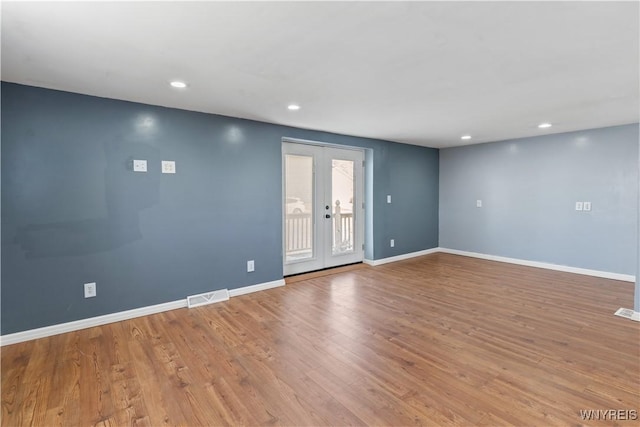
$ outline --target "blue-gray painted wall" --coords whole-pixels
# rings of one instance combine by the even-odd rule
[[[366,254],[378,259],[438,246],[438,150],[383,141],[305,130],[246,120],[74,94],[2,82],[2,243],[1,334],[6,334],[185,298],[185,296],[219,288],[234,288],[282,279],[281,138],[287,137],[367,148],[367,158],[374,162],[366,177],[374,180],[368,191],[372,208],[366,222],[371,226]],[[131,159],[147,159],[149,172],[133,173],[128,164]],[[160,174],[160,160],[176,160],[177,175]],[[97,281],[97,298],[83,299],[83,283]],[[256,272],[246,273],[246,260],[255,259]],[[386,205],[386,194],[393,194],[393,205]],[[396,238],[396,248],[390,248],[388,238]],[[404,180],[415,180],[406,186]]]
[[[440,150],[440,247],[617,273],[635,275],[638,263],[638,125],[621,126],[452,148]],[[591,201],[591,212],[576,212],[575,201]],[[476,208],[477,199],[482,199],[483,208]]]

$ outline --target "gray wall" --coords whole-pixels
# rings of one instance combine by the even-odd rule
[[[453,249],[632,275],[637,271],[638,184],[638,125],[623,126],[544,136],[440,150],[440,246]],[[592,212],[575,212],[575,201],[591,201]],[[483,200],[483,208],[476,208],[476,199]]]
[[[377,259],[438,246],[438,150],[274,125],[264,123],[2,83],[2,243],[1,334],[10,333],[179,299],[208,290],[239,287],[282,279],[281,138],[288,137],[368,148],[367,158],[372,160],[367,192],[373,207],[367,218],[370,229],[367,254]],[[149,173],[131,173],[127,163],[133,159],[148,159]],[[177,175],[163,175],[159,173],[160,160],[176,160]],[[97,281],[97,298],[83,299],[82,283]],[[246,260],[255,259],[256,272],[246,273]],[[393,194],[393,205],[385,205],[386,194]],[[389,248],[388,238],[396,237],[396,248]],[[415,180],[408,186],[402,181]]]
[[[431,159],[431,153],[427,151],[415,151],[411,145],[397,144],[388,156],[389,192],[381,194],[385,210],[382,247],[386,249],[385,256],[393,256],[419,250],[422,246],[421,241],[438,241],[438,234],[437,229],[433,229],[430,224],[438,224],[438,209],[433,210],[431,200],[437,200],[439,189],[423,183],[439,182],[439,172],[438,167],[420,168],[405,167],[415,162],[422,164],[429,164]],[[392,195],[392,203],[387,205],[385,194]],[[395,239],[395,248],[390,248],[390,239]]]

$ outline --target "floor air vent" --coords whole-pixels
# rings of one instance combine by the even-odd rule
[[[630,309],[620,308],[615,313],[615,315],[626,318],[636,321],[640,321],[640,313]]]
[[[227,289],[223,289],[221,290],[213,291],[187,297],[188,308],[192,308],[223,301],[229,300],[229,293]]]

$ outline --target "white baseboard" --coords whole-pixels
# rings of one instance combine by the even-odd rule
[[[75,321],[38,328],[30,330],[0,336],[0,346],[4,346],[79,330],[144,316],[187,307],[187,299],[185,299],[149,306],[103,315]],[[229,296],[234,297],[250,293],[273,288],[286,285],[284,279],[258,284],[230,290]]]
[[[635,282],[635,275],[630,275],[603,271],[580,268],[554,264],[534,261],[490,255],[445,248],[438,248],[439,252],[465,256],[507,263],[546,269],[565,272],[617,280],[631,282]]]
[[[51,336],[83,329],[107,324],[171,310],[182,308],[187,306],[187,299],[175,301],[118,312],[65,323],[48,326],[10,334],[4,335],[0,337],[0,346],[8,345],[45,337]]]
[[[229,290],[229,296],[234,297],[251,293],[265,290],[270,289],[277,287],[284,286],[285,282],[284,278],[279,280],[253,285],[243,287]]]
[[[364,259],[363,261],[364,263],[372,266],[376,266],[403,260],[438,252],[440,248],[433,248],[429,249],[400,255],[381,259],[375,260]]]
[[[376,266],[438,252],[465,256],[488,260],[546,269],[598,277],[616,280],[631,282],[635,282],[635,276],[631,275],[595,270],[580,268],[548,263],[498,256],[439,247],[434,248],[377,260],[370,260],[366,259],[362,262],[372,266]]]
[[[79,320],[0,336],[0,346],[8,345],[107,324],[176,309],[187,307],[187,299],[175,301]],[[372,266],[376,266],[439,252],[465,256],[488,260],[553,270],[617,280],[631,282],[635,282],[635,276],[631,275],[594,270],[533,261],[491,255],[439,247],[377,260],[364,259],[364,263]],[[229,296],[234,297],[286,285],[284,278],[275,281],[258,284],[229,290]]]

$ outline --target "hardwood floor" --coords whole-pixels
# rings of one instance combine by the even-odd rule
[[[579,411],[593,409],[640,410],[640,324],[612,315],[617,308],[632,306],[633,284],[442,254],[431,255],[376,267],[365,267],[290,283],[284,287],[238,297],[227,302],[193,309],[182,309],[1,348],[3,425],[73,426],[78,425],[419,425],[610,425],[614,422],[582,422]],[[638,425],[638,421],[617,421],[622,425]]]

